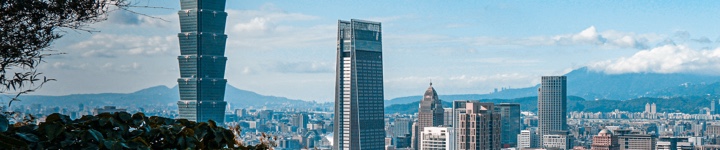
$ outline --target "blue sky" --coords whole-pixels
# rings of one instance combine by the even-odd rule
[[[708,74],[720,75],[720,31],[717,5],[720,1],[241,1],[229,0],[227,5],[228,19],[225,33],[229,35],[226,53],[228,60],[226,76],[230,85],[262,94],[328,102],[333,100],[335,52],[337,20],[361,19],[382,22],[384,39],[383,44],[385,92],[385,99],[421,94],[431,81],[440,94],[479,94],[491,92],[495,88],[509,87],[516,88],[536,85],[542,75],[562,75],[574,69],[586,66],[595,71],[613,74],[640,72]],[[51,58],[40,67],[48,76],[58,79],[34,94],[53,95],[111,92],[126,93],[157,85],[174,86],[179,75],[176,58],[179,53],[177,35],[179,28],[177,13],[179,6],[178,1],[139,1],[138,5],[162,6],[170,9],[147,9],[137,8],[133,10],[166,20],[155,19],[123,11],[115,11],[107,21],[92,26],[102,32],[90,34],[81,32],[68,31],[66,36],[55,43],[53,48],[68,54]]]

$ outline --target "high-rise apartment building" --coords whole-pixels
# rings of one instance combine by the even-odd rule
[[[455,150],[454,143],[455,136],[454,133],[454,129],[451,127],[425,127],[420,135],[420,143],[419,150]]]
[[[333,149],[345,150],[376,149],[383,149],[385,136],[384,123],[383,67],[382,58],[382,47],[381,24],[378,22],[373,22],[353,19],[349,21],[338,20],[337,54],[335,100],[334,133]]]
[[[500,115],[494,112],[494,104],[490,103],[468,102],[465,105],[466,109],[463,113],[459,113],[458,118],[458,122],[454,125],[457,125],[456,140],[457,145],[454,148],[461,150],[475,150],[479,149],[486,150],[497,150],[501,149],[500,138],[501,130],[500,119]]]
[[[438,97],[437,93],[433,87],[431,82],[430,85],[425,92],[423,97],[420,103],[418,111],[418,123],[417,127],[419,131],[424,131],[424,127],[433,127],[443,125],[444,117],[444,110],[441,101]],[[418,150],[419,146],[419,142],[414,142],[413,148]],[[420,140],[420,134],[416,134],[414,140]]]
[[[496,113],[500,114],[501,118],[501,143],[503,147],[516,147],[517,143],[517,136],[520,132],[521,121],[520,104],[516,103],[500,103],[495,106]]]
[[[652,102],[651,107],[650,113],[654,114],[657,113],[657,106],[654,102],[653,104]]]
[[[220,124],[224,123],[225,111],[227,103],[224,101],[225,89],[227,80],[224,79],[226,62],[227,58],[224,55],[227,36],[224,33],[227,14],[224,10],[225,8],[225,0],[180,0],[181,9],[178,13],[180,22],[181,33],[178,34],[180,46],[180,56],[178,57],[180,74],[178,81],[180,99],[178,102],[179,114],[178,118],[182,118],[194,121],[203,122],[210,120],[214,120]]]
[[[292,116],[291,124],[299,129],[306,129],[309,122],[309,118],[307,114],[303,113],[299,113]]]
[[[566,109],[567,95],[566,76],[543,76],[541,79],[541,86],[538,90],[538,136],[541,137],[539,144],[542,145],[546,145],[543,140],[545,139],[543,135],[548,135],[552,132],[559,131],[567,131],[567,123],[566,119],[567,115]]]

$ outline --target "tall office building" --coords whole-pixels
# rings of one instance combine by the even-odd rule
[[[178,13],[180,22],[181,32],[178,34],[180,46],[180,56],[178,57],[180,73],[180,77],[178,80],[180,99],[178,102],[179,114],[178,118],[182,118],[194,121],[202,122],[210,120],[214,120],[220,124],[224,122],[225,109],[227,104],[224,100],[225,90],[227,80],[224,78],[226,61],[227,59],[224,55],[227,35],[224,34],[227,13],[224,12],[225,6],[225,0],[180,0],[181,9]]]
[[[430,85],[425,92],[423,97],[419,105],[418,114],[418,127],[417,125],[419,131],[424,131],[424,127],[433,127],[443,125],[444,115],[444,110],[441,101],[438,97],[437,93],[433,87],[431,82]],[[413,146],[414,150],[419,148],[419,142],[415,141]],[[415,140],[420,140],[420,133],[415,135]]]
[[[494,112],[494,104],[490,103],[470,102],[465,103],[466,110],[458,115],[457,131],[455,134],[457,135],[455,139],[457,144],[454,148],[461,150],[476,150],[480,149],[485,150],[497,150],[501,149],[500,138],[501,130],[500,119],[500,115]]]
[[[379,22],[375,22],[352,19],[351,21],[338,21],[337,56],[336,74],[335,103],[334,134],[333,149],[351,150],[368,149],[383,149],[385,136],[384,123],[383,67],[382,58],[382,46],[381,25]]]
[[[542,137],[539,144],[545,145],[544,141],[544,135],[548,135],[552,132],[559,131],[567,131],[566,111],[567,93],[566,80],[566,76],[543,76],[541,79],[541,86],[538,90],[538,136]]]
[[[521,122],[520,104],[516,103],[501,103],[495,106],[496,112],[500,114],[502,127],[501,128],[501,143],[504,148],[510,147],[516,147],[517,143],[517,135],[520,134]]]
[[[452,108],[444,108],[444,113],[443,117],[444,117],[443,121],[443,125],[446,126],[452,127],[450,126],[452,126],[453,110]]]

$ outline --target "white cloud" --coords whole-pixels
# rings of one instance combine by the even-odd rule
[[[331,73],[335,71],[334,68],[334,63],[326,62],[282,62],[274,65],[274,69],[275,68],[277,72],[290,73]]]
[[[575,34],[563,35],[559,35],[552,37],[550,43],[558,45],[586,45],[607,46],[619,48],[629,48],[644,49],[648,47],[649,42],[656,42],[661,40],[663,38],[659,35],[653,34],[638,34],[611,30],[600,32],[593,26],[591,26],[580,32]]]
[[[59,69],[76,70],[83,70],[87,68],[88,66],[88,64],[87,63],[83,63],[78,65],[68,64],[64,62],[56,62],[51,65],[53,67],[51,68]]]
[[[105,34],[96,34],[87,40],[68,46],[73,51],[84,51],[81,56],[86,57],[104,57],[111,58],[116,57],[119,55],[161,55],[176,54],[179,49],[177,45],[177,37],[173,36],[151,36],[129,35]]]
[[[634,73],[696,73],[720,75],[720,47],[713,50],[696,50],[684,45],[666,45],[646,50],[640,51],[629,57],[624,57],[614,60],[610,60],[594,63],[588,66],[591,70],[602,71],[609,74]]]
[[[102,70],[118,72],[132,72],[138,70],[142,68],[141,64],[137,62],[133,62],[128,64],[117,65],[113,63],[106,63],[102,65],[99,66]]]
[[[320,17],[296,13],[289,13],[282,10],[272,5],[265,5],[259,10],[227,10],[228,16],[233,16],[233,19],[228,19],[228,21],[241,20],[247,20],[242,22],[229,22],[229,31],[234,32],[264,32],[273,31],[277,29],[279,25],[278,24],[288,21],[305,21],[318,19]]]

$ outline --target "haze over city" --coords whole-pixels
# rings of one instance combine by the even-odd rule
[[[498,1],[479,2],[471,1],[438,2],[394,1],[389,2],[373,1],[325,2],[308,5],[303,1],[228,1],[226,6],[228,14],[226,33],[228,37],[226,52],[228,59],[226,77],[230,85],[262,94],[323,102],[333,102],[337,19],[360,18],[383,23],[383,42],[385,99],[419,94],[431,80],[441,94],[481,94],[491,92],[495,89],[529,87],[538,84],[541,75],[562,75],[578,68],[587,67],[591,70],[610,74],[633,73],[683,73],[720,75],[720,50],[716,48],[720,40],[720,29],[714,26],[720,22],[713,1],[693,1],[685,2],[669,1],[640,2],[596,1],[592,2]],[[40,68],[47,75],[56,79],[33,95],[63,95],[85,93],[127,93],[158,85],[175,86],[179,76],[177,66],[179,25],[177,12],[179,8],[179,1],[142,1],[139,5],[160,6],[169,9],[146,9],[138,8],[132,10],[162,19],[157,19],[124,11],[113,11],[108,21],[92,25],[99,33],[90,34],[81,32],[68,31],[66,36],[55,42],[52,48],[68,54],[50,57]]]

